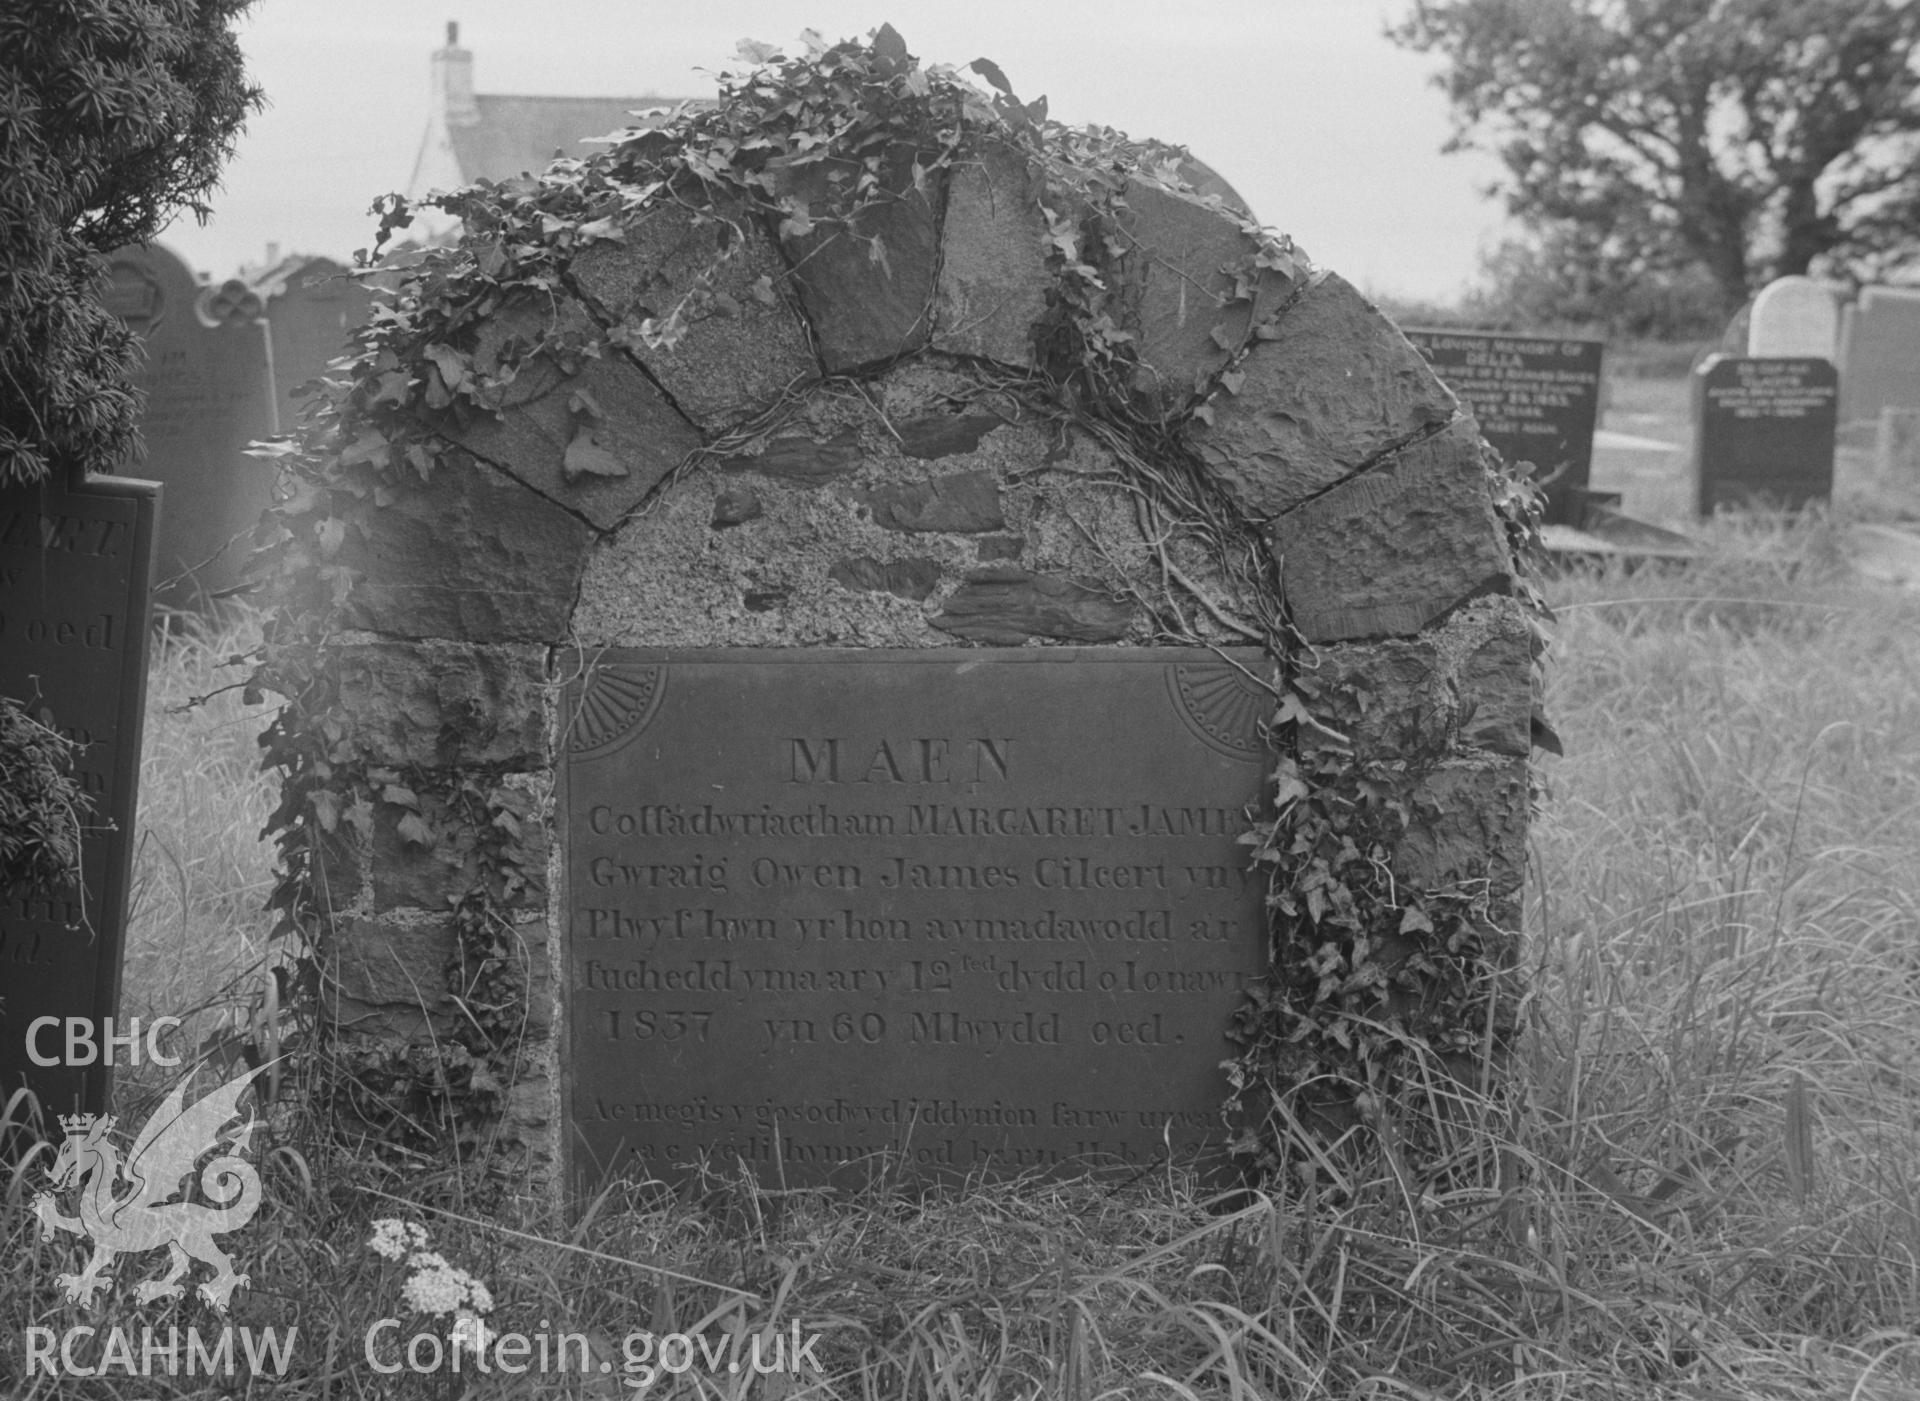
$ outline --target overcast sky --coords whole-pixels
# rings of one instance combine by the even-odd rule
[[[372,240],[371,199],[406,185],[425,125],[430,55],[457,18],[480,93],[705,96],[715,91],[709,72],[736,66],[735,43],[744,37],[789,44],[808,26],[834,42],[891,22],[923,62],[997,61],[1022,99],[1047,95],[1052,116],[1182,143],[1236,186],[1264,222],[1292,234],[1316,260],[1373,292],[1450,299],[1475,275],[1480,251],[1501,234],[1500,207],[1479,194],[1497,172],[1485,155],[1440,155],[1449,127],[1444,99],[1428,81],[1437,61],[1395,48],[1381,33],[1405,0],[789,0],[442,0],[258,0],[241,32],[249,68],[270,102],[242,138],[207,227],[180,219],[161,239],[216,279],[263,259],[266,245],[343,257]]]

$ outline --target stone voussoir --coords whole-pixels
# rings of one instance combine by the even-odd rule
[[[610,327],[628,329],[622,342],[696,425],[710,433],[732,427],[774,400],[793,382],[817,377],[820,369],[799,314],[789,302],[781,256],[756,216],[735,205],[698,212],[669,201],[649,209],[625,225],[623,241],[597,243],[573,258],[568,277]],[[677,311],[685,329],[671,345],[648,346],[637,333],[643,319],[664,326]]]
[[[1024,154],[1008,146],[991,141],[972,159],[960,164],[951,174],[942,235],[941,267],[934,311],[933,348],[952,354],[975,356],[1018,367],[1034,365],[1033,325],[1045,316],[1052,278],[1047,266],[1047,226],[1038,204],[1038,189]]]
[[[342,646],[332,652],[337,692],[336,712],[344,722],[354,750],[381,765],[455,768],[486,766],[522,770],[544,769],[549,763],[544,715],[545,649],[534,646],[485,647],[440,643],[383,642]]]
[[[522,299],[497,312],[485,325],[473,358],[477,370],[490,375],[502,372],[508,355],[552,336],[569,350],[542,349],[521,359],[509,382],[499,388],[500,416],[480,411],[449,414],[435,425],[439,432],[604,530],[611,528],[701,443],[699,431],[671,405],[645,373],[613,351],[591,355],[574,351],[598,337],[598,327],[577,300]]]
[[[429,483],[366,515],[364,539],[350,533],[341,560],[360,575],[345,605],[344,625],[392,637],[474,639],[492,642],[563,641],[593,534],[592,527],[508,476],[457,451],[444,460]]]
[[[1136,387],[1171,413],[1184,408],[1246,343],[1255,324],[1277,310],[1296,288],[1276,270],[1252,268],[1260,243],[1241,228],[1239,218],[1194,196],[1136,179],[1126,190],[1123,206],[1116,210],[1117,239],[1124,248],[1119,283],[1123,324],[1136,331],[1139,363]],[[1224,269],[1244,267],[1253,292],[1252,300],[1237,298],[1236,279]]]
[[[917,352],[928,344],[939,251],[938,214],[943,174],[935,170],[918,189],[911,178],[916,152],[902,145],[889,152],[882,175],[880,201],[854,218],[850,229],[835,220],[782,240],[802,307],[813,330],[822,365],[830,373],[844,373]],[[823,213],[830,171],[841,170],[851,179],[862,173],[859,163],[832,156],[813,165],[791,170],[785,195]]]
[[[1374,468],[1339,485],[1270,523],[1266,538],[1279,563],[1294,625],[1309,642],[1324,642],[1413,635],[1474,595],[1507,588],[1512,567],[1487,487],[1479,435],[1472,420],[1463,418],[1436,436],[1408,446]]]
[[[1211,478],[1251,521],[1266,522],[1343,480],[1390,449],[1450,420],[1458,408],[1456,399],[1403,334],[1343,278],[1328,273],[1316,279],[1278,319],[1273,339],[1259,339],[1237,368],[1243,375],[1237,393],[1219,392],[1211,402],[1212,424],[1195,419],[1188,427],[1189,440]]]

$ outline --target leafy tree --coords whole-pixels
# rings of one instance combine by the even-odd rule
[[[1607,281],[1703,267],[1718,288],[1723,312],[1736,308],[1752,288],[1774,277],[1811,270],[1867,277],[1911,254],[1920,238],[1920,7],[1907,0],[1414,0],[1413,12],[1388,33],[1403,46],[1446,54],[1451,68],[1439,79],[1455,109],[1456,129],[1447,149],[1484,145],[1498,153],[1510,177],[1504,189],[1509,209],[1544,239],[1571,235]]]
[[[261,105],[259,89],[247,83],[232,25],[250,0],[5,0],[0,5],[0,489],[34,483],[56,473],[108,470],[126,458],[135,441],[136,396],[130,384],[133,338],[100,300],[103,254],[122,244],[151,238],[180,207],[200,213],[246,116]],[[71,778],[71,745],[33,720],[14,699],[0,699],[0,889],[50,887],[78,862],[77,815],[85,800]]]
[[[8,0],[0,6],[0,486],[40,480],[52,471],[106,470],[123,461],[133,446],[136,405],[130,382],[132,339],[100,301],[101,255],[122,244],[149,239],[182,207],[200,214],[247,115],[262,104],[259,90],[247,82],[232,25],[251,0]]]

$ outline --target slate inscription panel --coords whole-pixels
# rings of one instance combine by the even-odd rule
[[[0,493],[0,692],[23,702],[31,715],[82,745],[74,775],[95,806],[82,828],[83,882],[51,893],[6,892],[0,900],[0,1102],[23,1082],[33,1088],[47,1114],[105,1110],[108,1077],[102,1068],[36,1067],[27,1056],[26,1029],[41,1016],[98,1018],[113,1015],[117,998],[132,854],[145,690],[148,610],[157,486],[149,482],[97,477],[80,487],[14,487]],[[44,1056],[59,1054],[57,1039],[49,1035],[39,1047]]]
[[[560,822],[565,861],[569,1155],[578,1184],[612,1168],[670,1177],[703,1154],[787,1183],[824,1181],[889,1147],[927,1173],[1050,1168],[1081,1159],[1141,1164],[1218,1141],[1227,1026],[1247,984],[1265,971],[1264,882],[1239,842],[1270,766],[1260,726],[1274,708],[1261,653],[1177,649],[978,649],[912,651],[608,651],[566,690]]]
[[[1834,365],[1822,359],[1720,357],[1698,371],[1695,393],[1696,473],[1699,512],[1706,516],[1723,504],[1798,508],[1831,493],[1836,439],[1838,379]]]
[[[1598,411],[1603,342],[1433,330],[1409,330],[1407,336],[1475,417],[1485,438],[1510,462],[1531,461],[1547,488],[1546,523],[1580,525],[1583,508],[1581,494],[1590,480],[1594,430]]]

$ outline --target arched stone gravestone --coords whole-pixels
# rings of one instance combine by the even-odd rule
[[[190,606],[239,584],[251,545],[248,538],[272,496],[273,469],[245,455],[246,444],[273,431],[268,346],[259,300],[238,282],[203,288],[179,258],[158,244],[121,248],[111,255],[107,304],[138,336],[144,351],[133,377],[147,399],[139,424],[146,454],[129,470],[162,483],[165,489],[155,553],[158,601]]]
[[[478,318],[427,321],[409,340],[370,344],[310,496],[283,517],[298,556],[289,617],[350,574],[321,662],[277,681],[303,699],[277,742],[308,802],[291,838],[321,946],[322,999],[339,1062],[422,1117],[475,1094],[544,1179],[737,1159],[785,1180],[830,1180],[884,1148],[935,1171],[1141,1160],[1215,1139],[1230,1025],[1267,969],[1266,875],[1238,840],[1266,804],[1282,675],[1309,690],[1359,767],[1407,760],[1406,832],[1383,858],[1404,890],[1473,890],[1486,916],[1489,963],[1512,952],[1528,805],[1531,642],[1480,436],[1407,339],[1345,281],[1138,165],[1116,200],[1084,194],[1109,168],[1041,157],[987,120],[950,165],[919,169],[897,148],[870,167],[883,193],[840,225],[701,196],[652,202],[572,243],[533,284],[480,293]],[[491,231],[415,274],[412,294],[429,299],[500,276]],[[1116,417],[1077,406],[1088,393],[1126,406]]]

